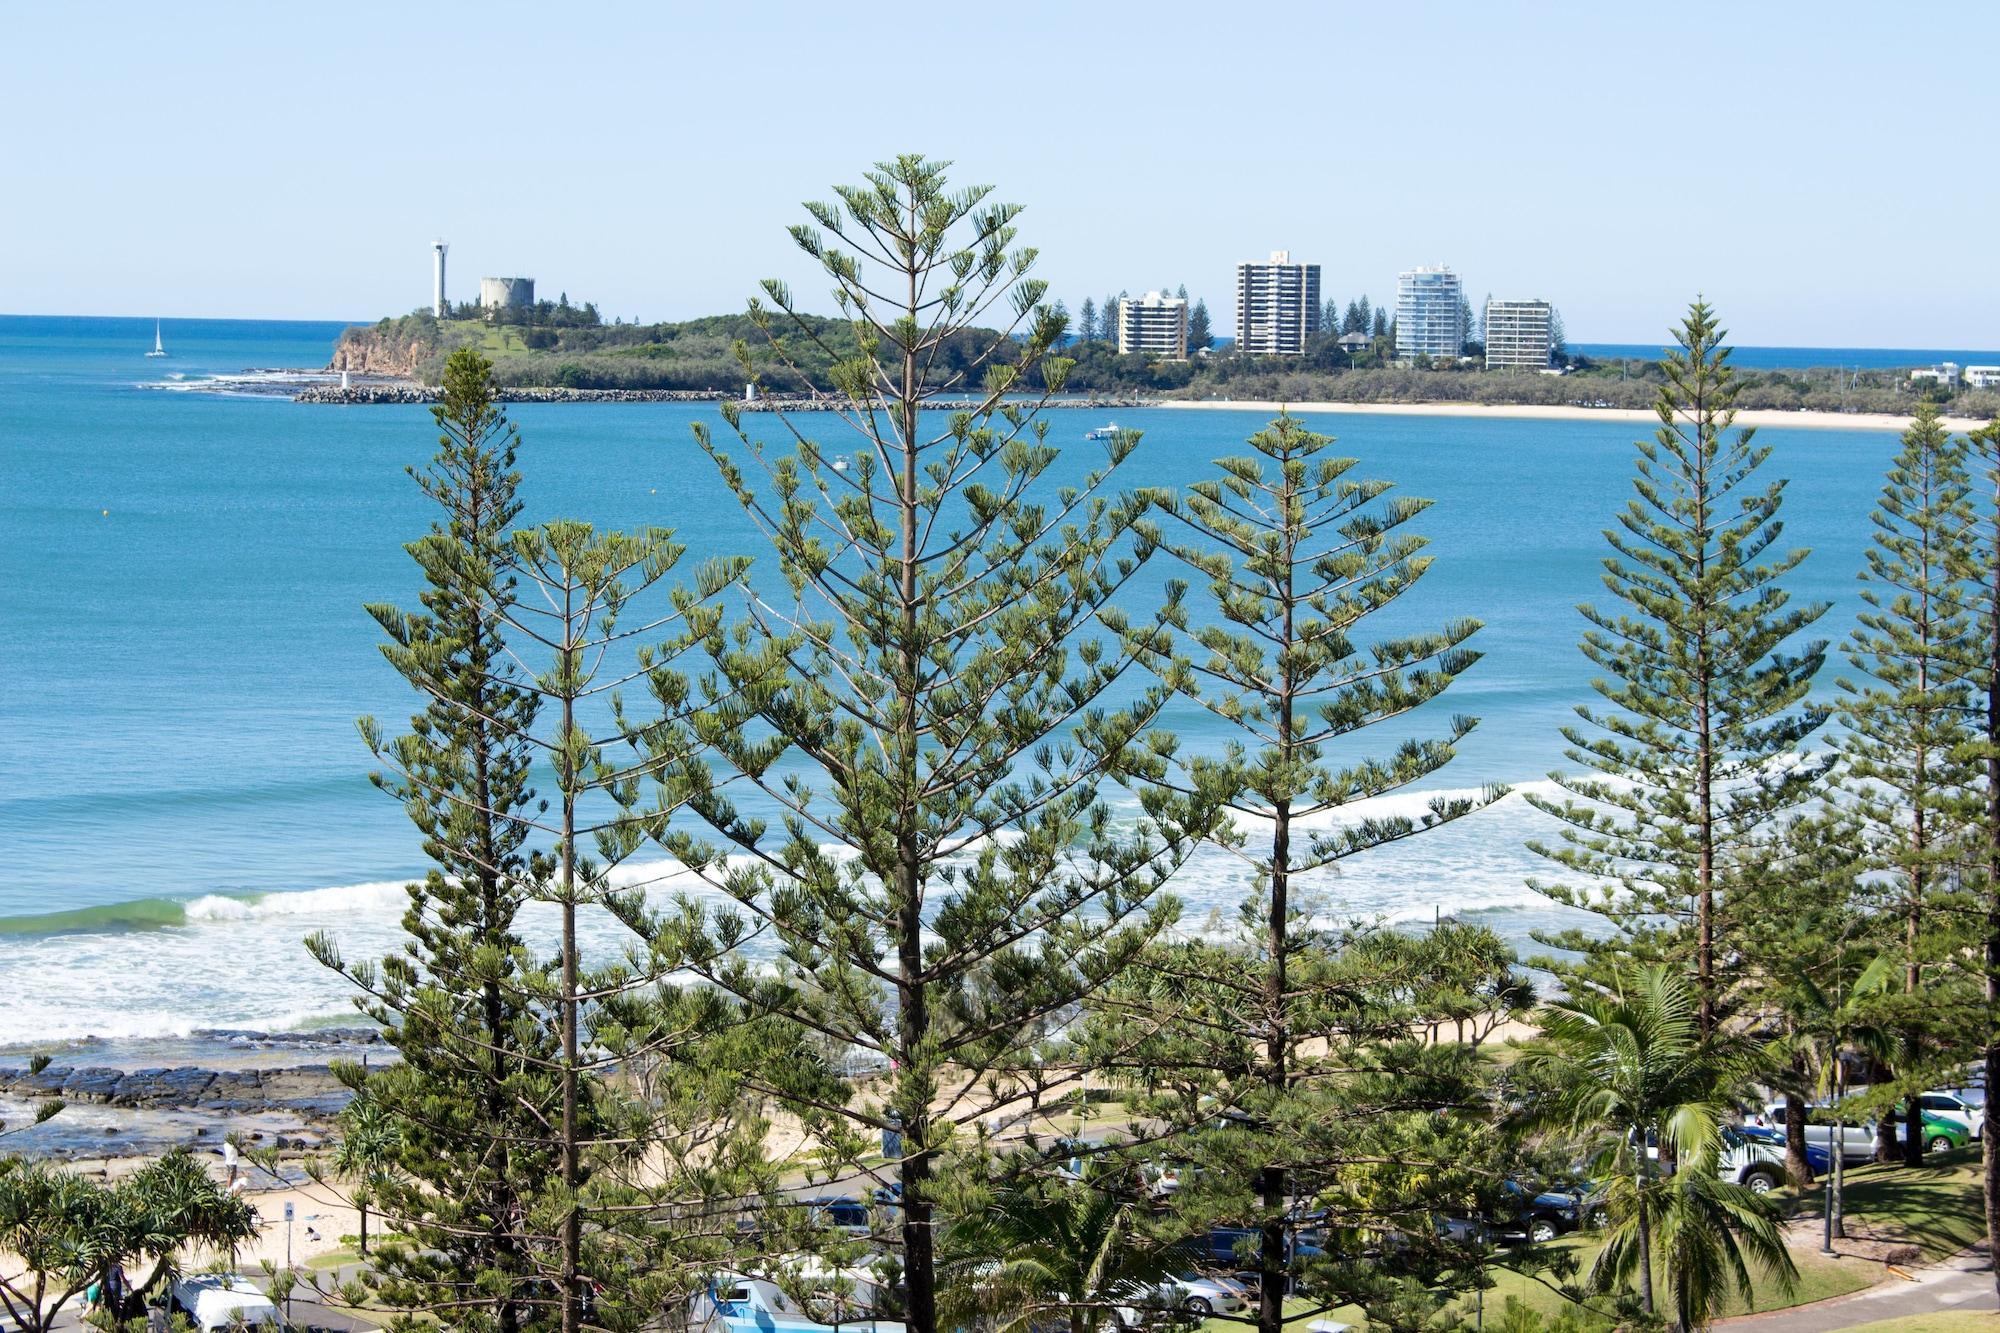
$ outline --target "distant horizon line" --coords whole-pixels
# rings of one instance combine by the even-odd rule
[[[59,319],[149,322],[182,322],[341,325],[345,327],[364,327],[398,315],[379,316],[369,319],[350,319],[326,317],[121,314],[117,315],[39,312],[0,311],[0,319]],[[1724,346],[1770,350],[1835,351],[1850,350],[1888,352],[1990,351],[2000,356],[2000,346],[1990,349],[1937,345],[1925,346],[1846,343],[1831,344],[1774,342],[1768,343],[1727,342]],[[1669,347],[1672,339],[1568,338],[1569,348],[1610,347],[1614,348]],[[673,319],[640,320],[642,324],[674,323],[732,313],[724,311]],[[1228,334],[1217,333],[1218,341],[1234,342]],[[406,313],[424,313],[421,305]]]

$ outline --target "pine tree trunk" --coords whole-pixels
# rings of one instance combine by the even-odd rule
[[[1697,750],[1695,804],[1698,896],[1697,975],[1700,1035],[1705,1039],[1714,1032],[1716,1012],[1714,989],[1715,879],[1713,791],[1714,745],[1713,690],[1715,673],[1708,641],[1707,606],[1697,608],[1697,642],[1695,672]],[[1698,388],[1692,405],[1699,435],[1696,527],[1705,534],[1708,526],[1707,446],[1712,434],[1705,391]],[[1706,536],[1696,554],[1696,582],[1705,582],[1708,553]]]
[[[561,900],[562,1049],[561,1094],[562,1171],[566,1195],[560,1258],[560,1333],[578,1333],[581,1218],[576,1195],[580,1180],[578,1101],[579,1034],[578,1029],[578,973],[575,888],[575,862],[576,800],[573,781],[565,781],[562,797]],[[574,700],[564,697],[562,715],[563,745],[570,744],[574,722]],[[573,602],[566,592],[565,639],[569,638]]]
[[[470,604],[472,626],[467,654],[477,681],[475,702],[469,716],[473,786],[473,842],[477,849],[481,932],[491,940],[502,917],[501,851],[493,802],[491,764],[494,736],[488,722],[495,714],[487,678],[497,650],[485,606]],[[501,1053],[512,1047],[499,978],[489,976],[481,985],[484,1050],[477,1059],[482,1075],[480,1101],[484,1123],[491,1128],[489,1151],[495,1185],[487,1204],[493,1264],[510,1277],[517,1275],[518,1240],[509,1225],[509,1143],[503,1127],[511,1110],[502,1085],[507,1074]],[[473,467],[469,483],[466,521],[469,532],[486,530],[488,502],[480,468]],[[497,1333],[518,1333],[519,1322],[511,1281],[507,1295],[496,1301]]]
[[[1806,1136],[1807,1110],[1802,1097],[1789,1089],[1786,1096],[1785,1125],[1787,1174],[1792,1184],[1802,1189],[1811,1186],[1813,1176],[1808,1158]],[[1803,1086],[1802,1056],[1795,1060],[1795,1070],[1801,1075],[1798,1086]]]
[[[1876,1123],[1876,1142],[1874,1156],[1875,1162],[1885,1164],[1897,1161],[1901,1154],[1895,1117],[1885,1108]]]
[[[1928,847],[1924,808],[1927,754],[1921,745],[1915,751],[1912,778],[1913,807],[1911,816],[1910,847],[1912,858],[1906,926],[1906,994],[1912,998],[1919,994],[1921,982],[1920,940],[1922,916],[1928,880],[1923,861]],[[1907,1093],[1903,1145],[1903,1166],[1917,1169],[1923,1164],[1924,1140],[1921,1109],[1915,1091]],[[1922,1029],[1913,1023],[1904,1034],[1904,1056],[1906,1068],[1917,1069],[1922,1053]],[[1921,699],[1928,691],[1928,668],[1920,652],[1917,670],[1917,693]]]
[[[2000,1064],[2000,481],[1996,481],[1992,518],[1993,543],[1989,551],[1987,611],[1990,637],[1986,664],[1986,760],[1987,915],[1984,947],[1986,1018],[1987,1027],[1984,1060],[1985,1104],[1982,1111],[1982,1183],[1989,1252],[2000,1234],[2000,1141]],[[2000,1293],[2000,1262],[1993,1263],[1996,1293]]]
[[[901,603],[899,704],[897,853],[899,1006],[897,1033],[902,1062],[901,1079],[910,1095],[900,1098],[906,1149],[901,1164],[906,1313],[908,1333],[936,1333],[937,1323],[932,1205],[927,1196],[931,1162],[929,1018],[923,966],[922,861],[917,809],[920,780],[918,677],[922,655],[918,642],[918,415],[922,378],[913,347],[905,346],[896,423],[901,435],[901,475],[898,479],[901,537],[898,595]],[[907,273],[907,315],[915,321],[919,305],[918,275],[913,265]],[[913,203],[910,216],[910,235],[918,232]]]
[[[1278,1107],[1288,1090],[1288,918],[1291,845],[1291,803],[1288,797],[1275,801],[1267,932],[1268,956],[1264,999],[1267,1028],[1265,1084],[1271,1107]],[[1258,1333],[1283,1333],[1285,1322],[1283,1304],[1289,1281],[1290,1254],[1282,1218],[1288,1191],[1287,1173],[1282,1166],[1266,1165],[1261,1171],[1260,1192],[1265,1215],[1259,1242]],[[1281,640],[1288,650],[1294,639],[1294,578],[1297,539],[1290,518],[1292,497],[1289,482],[1282,484],[1278,510],[1286,515],[1285,550],[1281,564],[1283,613]],[[1282,658],[1276,722],[1278,749],[1288,770],[1294,758],[1293,708],[1297,683],[1289,652]]]

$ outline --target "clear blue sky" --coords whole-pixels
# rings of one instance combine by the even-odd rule
[[[431,239],[449,239],[453,296],[468,298],[480,274],[519,274],[616,315],[668,318],[739,309],[757,277],[808,278],[783,232],[804,200],[897,150],[923,150],[1028,207],[1021,224],[1057,294],[1069,300],[1184,281],[1229,327],[1235,261],[1280,248],[1321,264],[1326,296],[1390,296],[1398,269],[1446,261],[1463,273],[1469,294],[1555,300],[1575,341],[1652,341],[1697,289],[1712,298],[1742,343],[1932,347],[2000,345],[2000,5],[1762,4],[1091,4],[951,5],[24,4],[8,8],[0,221],[0,312],[366,318],[427,303]]]

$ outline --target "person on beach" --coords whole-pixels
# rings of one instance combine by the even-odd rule
[[[233,1136],[225,1134],[221,1152],[226,1175],[226,1185],[233,1191],[237,1183],[239,1167],[239,1152]]]
[[[127,1280],[121,1262],[114,1259],[104,1273],[102,1294],[104,1306],[113,1319],[122,1319],[128,1292]]]

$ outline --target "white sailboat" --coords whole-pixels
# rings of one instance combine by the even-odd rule
[[[150,358],[158,358],[167,356],[162,340],[160,322],[156,319],[155,347],[145,355]]]

